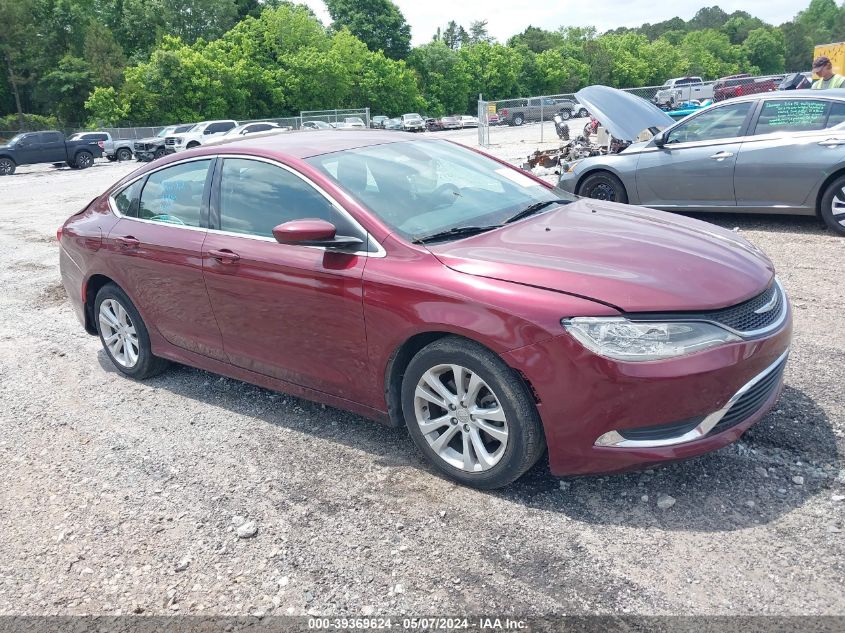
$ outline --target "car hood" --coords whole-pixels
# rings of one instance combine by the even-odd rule
[[[159,142],[163,143],[166,137],[159,137],[153,136],[155,137],[150,137],[139,139],[135,139],[134,143],[154,143]]]
[[[557,209],[492,231],[456,241],[428,245],[429,250],[446,266],[463,273],[538,287],[592,299],[627,312],[653,312],[709,310],[735,305],[760,293],[770,284],[774,274],[772,263],[751,244],[734,233],[700,221],[649,209],[589,199],[581,199]]]
[[[577,92],[576,97],[605,128],[618,140],[633,141],[644,130],[651,128],[663,128],[675,124],[674,120],[652,103],[630,93],[605,86],[589,86]]]

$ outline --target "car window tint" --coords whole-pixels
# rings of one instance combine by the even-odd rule
[[[61,134],[57,132],[46,132],[41,134],[41,142],[46,143],[53,143],[60,142],[62,139]]]
[[[826,124],[830,102],[818,99],[787,99],[785,100],[774,100],[764,102],[755,129],[755,134],[764,134],[776,132],[784,132],[807,131],[823,129]]]
[[[364,238],[360,231],[342,214],[338,212],[324,196],[301,178],[277,166],[263,162],[245,159],[225,159],[220,184],[220,230],[272,238],[272,229],[279,224],[300,219],[323,219],[337,226],[337,234]]]
[[[133,208],[132,203],[137,197],[140,190],[143,179],[136,181],[113,196],[114,203],[121,215],[135,217],[137,216],[137,207]]]
[[[753,104],[752,102],[742,102],[707,110],[676,127],[668,133],[666,143],[670,144],[714,140],[738,136],[748,113]]]
[[[828,128],[840,125],[845,122],[845,102],[836,101],[832,103],[828,118],[827,125]]]
[[[201,222],[202,197],[210,160],[203,160],[179,164],[150,174],[141,194],[138,218],[164,223],[199,227]]]

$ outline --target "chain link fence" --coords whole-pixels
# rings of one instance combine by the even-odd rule
[[[365,108],[323,110],[300,111],[300,128],[302,123],[311,122],[321,122],[326,123],[334,127],[342,127],[357,124],[360,120],[368,129],[370,126],[370,108]]]
[[[478,141],[481,146],[495,145],[498,139],[502,142],[524,141],[542,144],[558,142],[553,121],[555,115],[560,114],[570,127],[577,130],[589,123],[590,114],[573,93],[558,94],[487,101],[479,94],[478,109],[479,126]],[[679,85],[672,87],[666,85],[629,88],[623,90],[651,102],[665,110],[670,111],[689,101],[716,100],[753,92],[767,92],[775,89],[785,75],[780,74],[732,79],[720,82],[712,81]]]

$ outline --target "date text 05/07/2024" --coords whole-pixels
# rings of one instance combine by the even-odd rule
[[[528,624],[525,620],[517,619],[490,617],[468,618],[434,617],[404,617],[400,618],[378,617],[340,618],[324,618],[317,617],[308,619],[308,628],[315,630],[389,630],[393,629],[412,630],[525,630]]]

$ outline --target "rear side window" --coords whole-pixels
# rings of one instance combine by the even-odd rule
[[[45,143],[54,143],[62,141],[62,135],[57,132],[43,132],[41,136],[40,142]]]
[[[827,123],[828,128],[837,126],[845,122],[845,102],[836,101],[832,103]]]
[[[223,132],[228,131],[236,126],[231,122],[220,122],[218,123],[213,123],[208,126],[205,131],[206,134],[211,134]]]
[[[138,218],[168,224],[197,227],[201,226],[202,199],[210,160],[201,160],[176,165],[150,174],[141,193]]]
[[[322,219],[330,222],[336,226],[338,235],[362,237],[359,230],[320,193],[304,180],[277,166],[259,161],[244,159],[226,159],[223,165],[220,184],[220,229],[224,231],[267,237],[272,237],[272,229],[279,224],[300,219]]]
[[[137,217],[137,205],[134,204],[140,191],[143,178],[136,181],[113,196],[114,203],[121,215],[132,217]]]
[[[761,110],[755,129],[756,135],[778,132],[793,132],[819,130],[826,127],[830,102],[822,100],[810,99],[786,99],[765,101]]]
[[[273,126],[266,124],[257,124],[249,126],[246,131],[250,133],[265,131],[269,130],[273,128]]]

